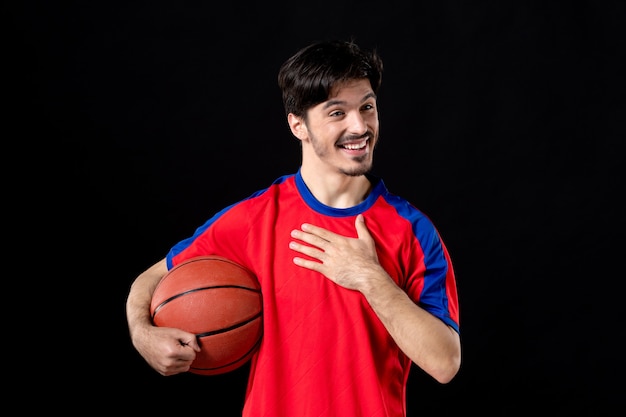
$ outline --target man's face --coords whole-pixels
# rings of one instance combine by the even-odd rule
[[[303,144],[303,164],[313,164],[317,169],[326,170],[351,176],[358,176],[366,173],[371,169],[373,161],[373,151],[378,139],[379,125],[376,97],[367,79],[349,81],[334,88],[328,100],[310,109],[307,114],[309,118],[305,124],[306,130],[304,137],[300,137]]]

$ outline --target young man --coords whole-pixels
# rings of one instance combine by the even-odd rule
[[[278,178],[272,185],[216,213],[190,237],[174,245],[165,257],[136,278],[127,297],[127,315],[130,334],[135,348],[157,372],[166,376],[187,371],[200,348],[194,335],[178,329],[153,327],[149,312],[151,296],[157,283],[172,267],[191,257],[214,254],[229,258],[253,271],[260,281],[263,296],[264,332],[262,346],[252,359],[243,412],[244,417],[373,416],[406,416],[405,387],[412,362],[441,383],[448,383],[458,372],[461,360],[457,293],[453,267],[444,243],[430,220],[410,203],[388,191],[382,180],[370,174],[374,150],[380,135],[376,95],[382,80],[382,61],[376,53],[363,50],[351,42],[334,41],[311,44],[287,60],[280,69],[278,78],[290,130],[302,144],[302,164],[297,173]]]

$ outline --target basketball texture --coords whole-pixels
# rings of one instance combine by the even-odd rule
[[[237,369],[247,362],[260,346],[263,332],[262,295],[258,280],[251,271],[228,259],[217,256],[203,256],[190,259],[171,269],[161,280],[154,291],[150,309],[153,322],[156,326],[177,328],[196,334],[201,349],[188,372],[204,375],[213,375],[222,374]]]

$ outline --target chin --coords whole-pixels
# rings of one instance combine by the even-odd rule
[[[371,165],[366,165],[368,166],[361,166],[350,169],[342,169],[341,172],[345,175],[355,177],[364,175],[370,172],[371,170]]]

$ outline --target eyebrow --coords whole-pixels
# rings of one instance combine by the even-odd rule
[[[326,102],[325,101],[323,108],[324,109],[326,109],[332,106],[346,103],[345,101],[337,100],[330,100]],[[373,92],[369,92],[371,93],[366,94],[360,102],[364,102],[371,98],[377,99],[376,98],[376,94]]]

